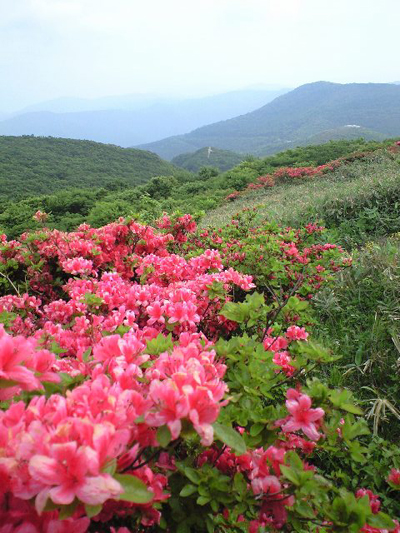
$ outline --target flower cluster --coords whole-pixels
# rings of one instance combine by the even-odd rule
[[[241,321],[226,318],[222,311],[227,304],[232,305],[255,287],[253,277],[243,267],[248,249],[236,233],[229,237],[216,231],[192,235],[196,225],[190,216],[164,217],[158,224],[161,231],[127,219],[96,229],[83,225],[71,233],[45,229],[11,242],[1,237],[0,264],[8,290],[0,299],[0,481],[0,533],[84,533],[88,530],[99,533],[173,530],[184,512],[178,498],[197,494],[192,503],[201,514],[206,507],[209,529],[220,522],[241,524],[251,532],[285,528],[302,499],[300,481],[315,472],[307,460],[326,437],[326,409],[297,382],[290,349],[309,345],[308,332],[298,321],[295,309],[287,313],[285,326],[278,335],[274,328],[262,327],[263,341],[235,338]],[[296,267],[309,270],[308,287],[317,288],[338,265],[331,254],[339,252],[333,245],[305,243],[321,229],[310,224],[302,233],[287,229],[273,235],[272,229],[254,230],[250,237],[258,251],[257,262],[263,263],[267,247],[283,267],[272,274],[285,292],[301,279]],[[234,419],[224,422],[224,413],[252,388],[246,384],[247,366],[242,367],[243,390],[237,395],[228,368],[235,356],[228,342],[236,339],[239,347],[255,341],[263,364],[273,357],[270,379],[278,379],[281,406],[272,409],[260,427],[238,427]],[[229,493],[238,486],[239,516]],[[269,437],[256,443],[250,440],[265,431]],[[388,482],[398,485],[398,472],[392,471]],[[194,242],[201,242],[199,253],[191,253]],[[285,389],[285,380],[293,380],[293,388]],[[242,231],[239,223],[231,225],[234,232]],[[181,520],[197,520],[196,512]],[[379,511],[374,500],[370,509]],[[210,238],[213,246],[203,246]]]

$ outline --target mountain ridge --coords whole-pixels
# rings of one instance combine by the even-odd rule
[[[205,146],[212,146],[241,153],[252,153],[256,155],[267,155],[291,146],[306,144],[309,138],[326,130],[343,127],[349,124],[356,124],[386,137],[400,135],[400,86],[393,84],[339,84],[331,82],[320,81],[303,85],[283,95],[279,96],[265,106],[246,114],[198,128],[187,134],[168,138],[156,142],[139,145],[139,148],[153,151],[168,160],[185,151],[195,151]]]
[[[0,135],[34,135],[81,139],[129,147],[188,132],[198,127],[256,109],[285,91],[286,89],[278,90],[244,90],[214,95],[202,98],[161,100],[144,99],[140,105],[133,109],[125,108],[119,109],[114,106],[108,109],[90,109],[66,112],[60,112],[57,102],[42,104],[55,108],[48,110],[35,109],[0,119]]]

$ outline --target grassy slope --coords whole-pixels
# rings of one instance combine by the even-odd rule
[[[50,194],[56,191],[76,187],[115,187],[119,184],[134,186],[145,182],[154,176],[163,175],[176,175],[182,171],[152,153],[133,149],[125,149],[115,146],[86,141],[78,141],[69,139],[26,137],[0,137],[0,200],[22,198],[42,194]]]
[[[250,192],[240,197],[235,201],[224,205],[208,213],[203,221],[205,225],[224,225],[235,213],[244,208],[257,208],[260,217],[272,218],[281,223],[295,226],[315,220],[325,220],[330,227],[335,227],[351,219],[357,219],[360,214],[358,207],[363,206],[373,210],[371,203],[375,199],[390,198],[395,199],[400,193],[400,158],[381,149],[364,160],[346,164],[335,171],[320,177],[287,181],[271,188]],[[371,212],[369,217],[372,224],[378,223]],[[393,232],[399,231],[393,219]],[[387,228],[381,227],[383,234]],[[374,228],[379,232],[379,227]]]

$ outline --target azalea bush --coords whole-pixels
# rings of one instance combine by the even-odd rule
[[[352,491],[333,477],[320,458],[358,463],[366,457],[362,440],[370,431],[349,390],[334,390],[317,379],[316,371],[334,359],[333,353],[311,340],[312,319],[309,298],[347,263],[339,247],[318,242],[322,229],[312,225],[298,231],[269,225],[248,234],[237,220],[222,233],[199,231],[189,215],[163,216],[156,229],[127,219],[96,229],[83,225],[70,234],[44,228],[11,241],[1,236],[0,271],[0,532],[36,533],[162,531],[173,532],[234,531],[251,533],[282,530],[304,532],[400,532],[400,526],[383,511],[379,496],[363,485]],[[391,464],[385,474],[388,491],[396,492],[400,485],[399,465]],[[35,218],[45,225],[46,214],[38,212]]]

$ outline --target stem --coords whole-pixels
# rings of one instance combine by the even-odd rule
[[[19,297],[21,296],[19,291],[17,287],[14,284],[9,277],[10,276],[5,275],[4,273],[0,272],[0,276],[1,276],[7,280],[11,285],[14,289]]]

